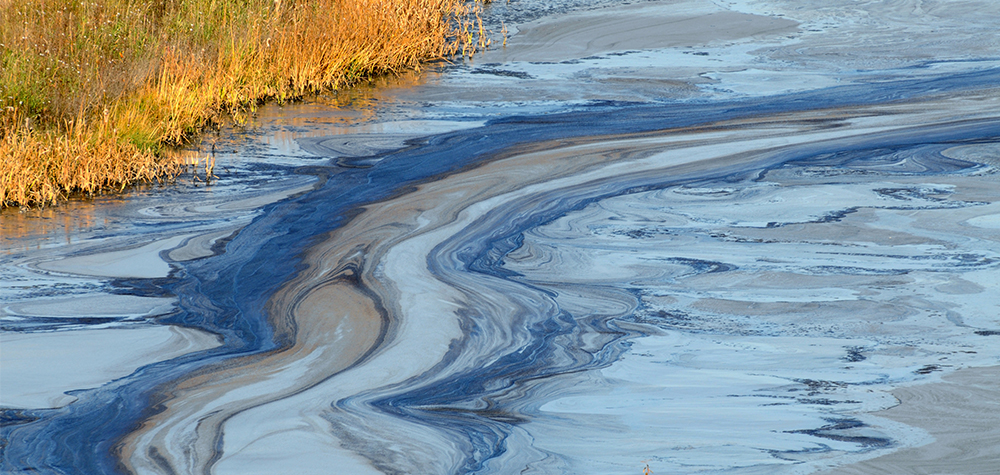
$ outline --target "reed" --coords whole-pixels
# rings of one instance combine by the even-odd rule
[[[346,87],[378,75],[416,68],[424,61],[473,52],[489,45],[478,14],[482,1],[443,0],[0,0],[0,173],[0,206],[53,203],[73,193],[103,193],[144,181],[170,179],[183,167],[164,153],[164,148],[190,141],[198,132],[229,118],[241,123],[264,101],[291,101],[316,92]]]

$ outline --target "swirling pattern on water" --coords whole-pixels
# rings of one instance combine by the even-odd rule
[[[423,138],[398,150],[296,170],[318,180],[310,190],[271,204],[196,260],[176,260],[167,278],[117,278],[113,284],[131,297],[177,297],[179,306],[154,322],[216,334],[217,346],[141,366],[127,376],[73,395],[77,400],[57,408],[4,410],[0,467],[6,473],[278,473],[293,467],[296,472],[469,473],[638,473],[645,462],[663,470],[750,473],[806,473],[925,441],[921,431],[869,415],[896,402],[884,391],[955,367],[995,364],[1000,356],[995,347],[1000,230],[1000,118],[995,113],[1000,68],[754,98],[670,103],[594,103],[566,113],[503,117],[479,126]],[[45,319],[21,319],[14,331],[53,330]],[[323,141],[311,141],[311,151],[322,155]]]

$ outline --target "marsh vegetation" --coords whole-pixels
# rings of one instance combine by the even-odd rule
[[[463,53],[485,46],[478,13],[481,3],[462,0],[37,0],[0,0],[0,168],[0,206],[53,203],[73,193],[91,194],[123,188],[133,183],[170,179],[185,165],[164,155],[164,148],[186,142],[199,132],[227,120],[244,121],[264,100],[287,101],[321,91],[342,88],[378,75],[419,67],[422,62]]]

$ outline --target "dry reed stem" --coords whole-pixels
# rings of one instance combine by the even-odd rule
[[[264,100],[289,101],[321,91],[346,87],[374,76],[416,68],[423,62],[458,54],[469,55],[489,45],[478,12],[482,1],[448,0],[163,0],[151,3],[131,0],[25,0],[0,3],[0,92],[0,206],[52,203],[76,192],[92,194],[121,189],[133,183],[174,177],[183,167],[162,155],[162,146],[182,144],[226,116],[245,121]]]
[[[20,132],[20,126],[4,124],[4,133],[0,139],[0,152],[4,155],[0,166],[0,202],[7,206],[31,203],[50,203],[65,199],[73,193],[95,194],[110,191],[119,191],[132,184],[157,181],[165,177],[176,176],[180,165],[169,161],[157,160],[155,156],[109,134],[106,125],[89,125],[78,123],[61,132]]]

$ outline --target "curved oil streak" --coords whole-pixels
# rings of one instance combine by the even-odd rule
[[[834,121],[818,122],[812,112],[790,132],[788,118],[819,105],[843,105],[913,97],[947,88],[968,89],[996,83],[996,70],[965,75],[797,95],[733,105],[637,106],[604,105],[593,111],[536,118],[502,119],[482,129],[435,136],[424,147],[390,156],[370,170],[340,171],[320,190],[274,206],[230,242],[225,255],[185,264],[183,271],[158,286],[180,296],[183,311],[167,321],[207,329],[223,336],[224,348],[142,368],[129,378],[81,395],[79,402],[59,410],[28,413],[4,428],[4,471],[16,466],[59,472],[82,470],[112,474],[120,468],[112,455],[125,457],[136,471],[204,473],[227,457],[226,426],[236,417],[335,383],[345,389],[329,392],[330,409],[315,416],[330,422],[337,442],[364,455],[383,471],[501,471],[498,460],[552,471],[572,465],[566,458],[533,446],[523,425],[554,392],[546,380],[613,363],[625,347],[614,343],[624,332],[608,320],[631,313],[637,300],[617,291],[607,293],[617,311],[588,315],[563,310],[554,290],[531,284],[503,265],[503,258],[523,243],[521,234],[599,199],[677,184],[752,176],[779,165],[819,155],[919,143],[959,144],[998,136],[995,120],[905,128],[909,124],[932,124],[955,113],[904,104],[869,109],[832,111]],[[338,326],[328,318],[340,305],[319,309],[332,298],[352,309],[340,319],[374,337],[338,359],[339,347],[324,347],[320,342],[336,336]],[[740,117],[744,120],[711,129],[652,131]],[[429,343],[414,325],[438,321],[440,333]],[[369,381],[357,376],[361,371],[388,372],[388,377]],[[986,115],[969,100],[968,116]],[[595,132],[627,134],[589,139]],[[140,430],[128,436],[136,421],[146,421]],[[768,113],[787,113],[772,124]],[[407,366],[399,362],[427,352]],[[934,165],[944,172],[954,165]]]
[[[417,370],[405,381],[390,380],[340,401],[326,418],[334,424],[341,443],[369,457],[384,472],[483,472],[492,464],[509,471],[513,459],[524,466],[569,466],[553,454],[535,450],[510,454],[508,444],[529,448],[528,434],[513,427],[530,420],[530,412],[522,408],[533,403],[528,396],[553,393],[536,389],[550,378],[605,366],[616,359],[624,347],[610,344],[625,333],[609,327],[608,319],[625,315],[637,307],[634,298],[625,296],[624,313],[608,315],[571,315],[561,311],[548,292],[509,281],[511,273],[492,271],[518,240],[508,233],[519,233],[594,200],[646,188],[665,186],[662,177],[669,172],[662,157],[647,158],[649,171],[641,175],[633,167],[625,177],[607,178],[607,167],[586,173],[557,170],[566,182],[588,184],[591,191],[537,180],[556,178],[542,172],[563,156],[571,156],[577,168],[612,163],[622,144],[609,141],[585,153],[577,147],[517,156],[424,186],[397,201],[367,209],[374,217],[417,215],[423,230],[405,241],[431,241],[402,251],[388,251],[381,280],[396,283],[401,321],[428,320],[417,312],[441,312],[440,306],[423,306],[407,299],[455,294],[445,288],[459,289],[465,310],[437,314],[435,319],[446,319],[449,313],[463,331],[437,340],[442,352],[446,338],[454,338],[447,351],[427,359],[440,363]],[[881,147],[912,142],[914,131],[905,129],[833,140],[827,147]],[[773,166],[814,151],[816,138],[801,131],[796,134],[798,142],[808,144],[805,150],[763,151],[762,161],[746,156],[741,167]],[[967,134],[997,129],[994,121],[966,125],[965,130],[945,124],[934,136],[933,127],[919,130],[925,140],[950,140]],[[417,454],[465,453],[458,466],[444,467]],[[377,372],[380,365],[393,365],[393,347],[357,368]],[[452,236],[427,257],[430,274],[412,275],[421,266],[412,256],[428,255],[429,248],[445,236]],[[718,158],[732,159],[733,137],[716,137]],[[707,175],[688,169],[673,184],[705,179]],[[504,181],[484,180],[496,173],[510,180],[509,170],[518,170],[514,190]],[[716,161],[700,156],[705,171],[718,172]],[[456,236],[446,229],[432,233],[436,223],[464,231]],[[404,342],[412,339],[400,328],[394,336]],[[427,287],[427,280],[437,280],[448,287]],[[788,136],[777,136],[772,143],[785,145]],[[733,176],[739,169],[721,171],[719,176]],[[483,199],[505,190],[509,196]],[[448,198],[431,206],[425,199],[436,199]],[[761,148],[761,138],[746,141]],[[467,273],[479,262],[478,275]],[[492,243],[476,251],[468,246]],[[421,238],[425,233],[440,234],[435,238]],[[402,260],[401,270],[389,264]],[[682,159],[674,167],[688,165]],[[522,214],[528,208],[536,214]],[[440,432],[430,437],[428,430]]]

